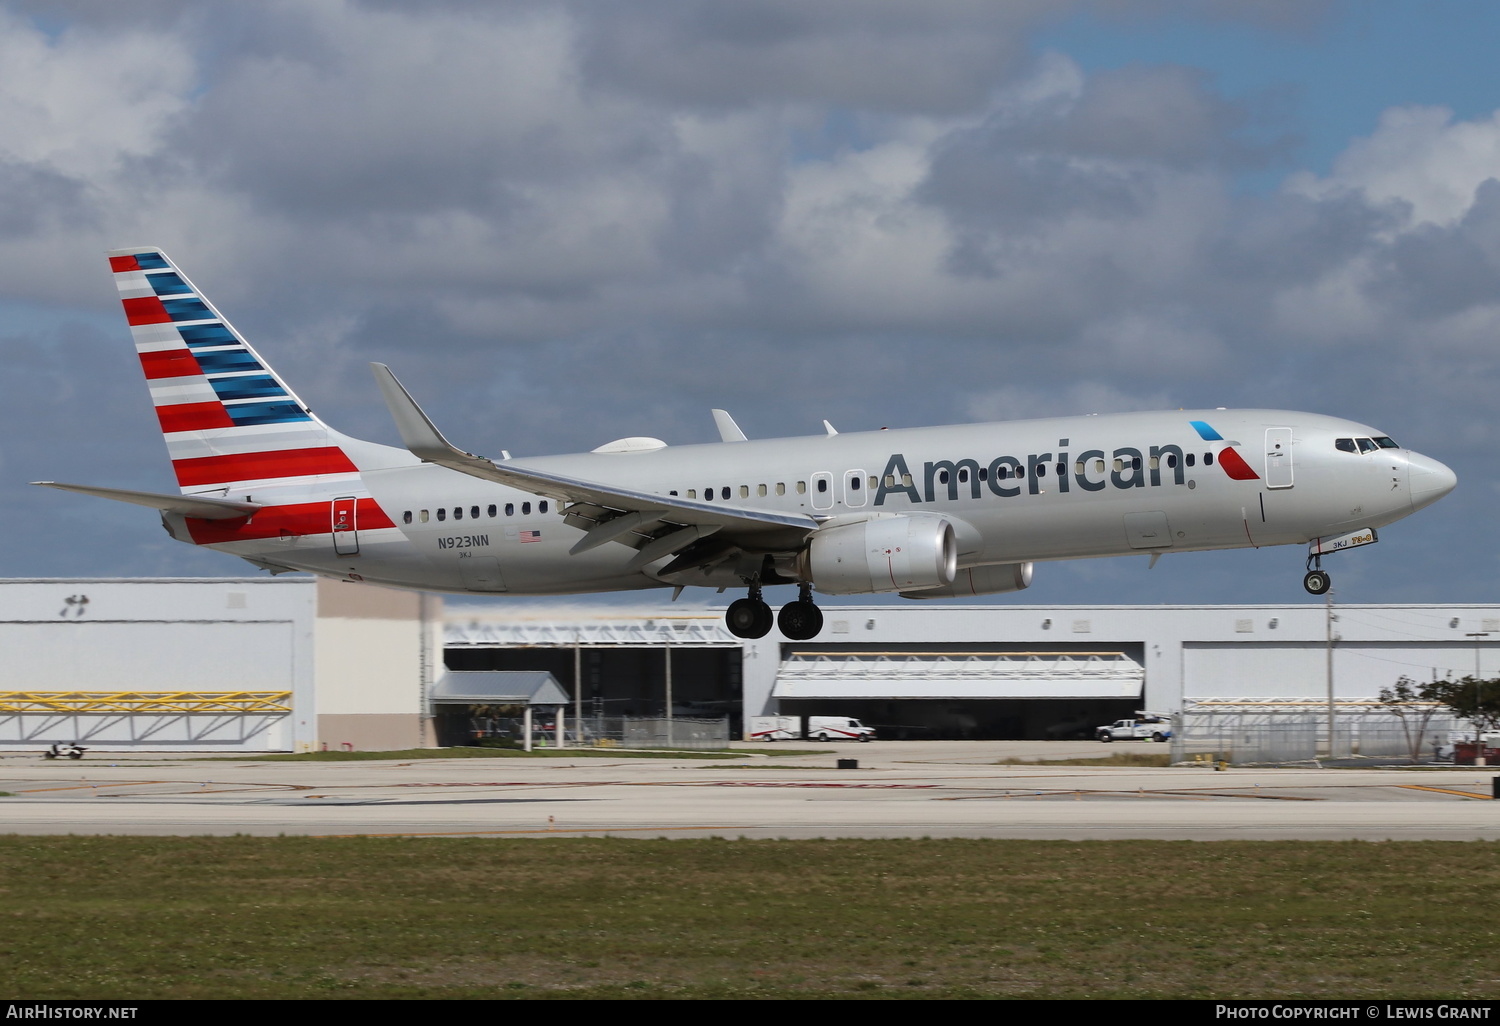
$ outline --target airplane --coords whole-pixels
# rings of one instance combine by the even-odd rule
[[[762,638],[775,626],[791,641],[817,637],[824,619],[813,595],[897,594],[910,599],[960,598],[1028,588],[1038,561],[1169,553],[1306,543],[1305,590],[1319,596],[1332,586],[1321,557],[1378,541],[1378,530],[1449,494],[1457,476],[1439,461],[1401,447],[1380,430],[1331,416],[1283,411],[1224,409],[1080,416],[1000,423],[839,433],[824,420],[824,435],[750,441],[726,411],[713,410],[720,442],[675,446],[651,437],[624,437],[585,453],[527,458],[478,456],[451,445],[385,365],[371,365],[405,448],[352,439],[320,420],[159,248],[111,250],[108,257],[181,491],[175,495],[49,482],[37,484],[157,509],[172,538],[236,555],[272,573],[302,571],[347,581],[452,593],[547,595],[671,587],[745,588],[725,613],[726,629],[739,638]],[[795,583],[799,595],[773,615],[762,588]]]

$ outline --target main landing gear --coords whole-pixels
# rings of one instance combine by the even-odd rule
[[[1309,557],[1307,565],[1308,568],[1303,580],[1304,589],[1310,594],[1317,596],[1321,596],[1327,593],[1331,586],[1331,578],[1329,574],[1321,570],[1321,561],[1319,556],[1314,555]]]
[[[786,638],[793,641],[808,640],[819,634],[823,626],[823,615],[812,599],[810,584],[799,584],[799,599],[783,606],[778,616],[773,614],[771,608],[762,598],[760,583],[751,583],[748,597],[734,601],[725,612],[726,628],[737,637],[754,639],[764,637],[775,623]]]

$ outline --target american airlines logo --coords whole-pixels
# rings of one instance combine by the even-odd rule
[[[986,490],[998,497],[1017,497],[1024,491],[1035,496],[1051,487],[1065,494],[1075,489],[1094,493],[1108,488],[1125,489],[1185,484],[1188,461],[1194,457],[1177,444],[1153,445],[1144,450],[1126,445],[1112,450],[1089,449],[1072,456],[1063,448],[1069,441],[1061,438],[1058,451],[1017,456],[1001,455],[986,463],[970,458],[924,462],[919,486],[903,453],[890,454],[873,503],[882,506],[889,495],[904,494],[911,503],[936,502],[944,492],[947,500],[956,501],[965,490],[972,499],[980,499]],[[1218,451],[1216,462],[1232,480],[1260,480],[1258,475],[1229,442]],[[1221,435],[1205,422],[1193,421],[1192,426],[1205,441],[1224,441]],[[1205,465],[1213,458],[1205,454]]]

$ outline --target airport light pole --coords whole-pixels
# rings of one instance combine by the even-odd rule
[[[1476,692],[1475,699],[1477,704],[1480,698],[1481,660],[1481,639],[1489,637],[1491,632],[1483,631],[1466,633],[1466,637],[1474,639],[1475,649],[1475,670],[1473,679],[1475,683]],[[1475,765],[1481,767],[1486,766],[1487,762],[1484,753],[1481,721],[1476,718],[1475,723]]]
[[[1335,757],[1335,693],[1333,651],[1334,640],[1333,625],[1336,618],[1333,612],[1333,589],[1330,587],[1326,594],[1325,605],[1325,663],[1327,738],[1327,754],[1330,759]]]

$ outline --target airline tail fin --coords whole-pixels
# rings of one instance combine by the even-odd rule
[[[159,248],[137,247],[109,252],[110,263],[182,493],[196,494],[244,486],[299,484],[305,479],[358,474],[358,468],[339,443],[343,438],[322,423]]]

